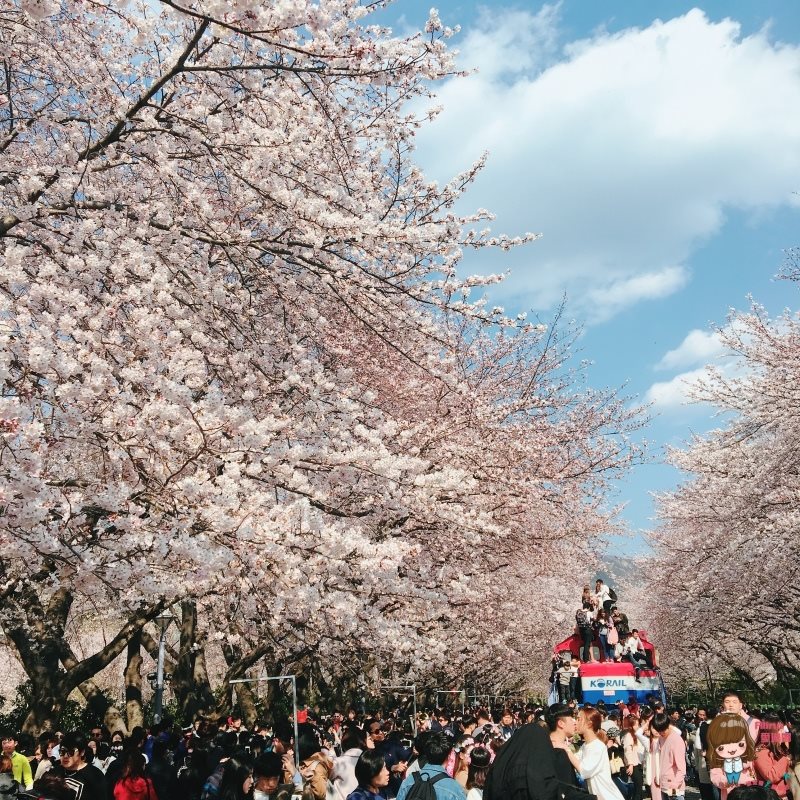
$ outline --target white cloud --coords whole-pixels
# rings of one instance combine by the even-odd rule
[[[706,364],[722,355],[726,351],[719,332],[695,329],[689,332],[678,347],[667,352],[657,364],[655,369],[662,370],[679,369],[700,364]]]
[[[730,208],[756,214],[796,202],[800,176],[800,48],[772,43],[765,31],[744,38],[735,21],[710,22],[700,10],[644,28],[601,34],[559,48],[558,17],[552,6],[536,14],[498,9],[481,17],[481,29],[468,32],[459,44],[463,66],[481,65],[483,73],[444,83],[436,101],[445,107],[439,118],[419,134],[419,158],[433,178],[447,180],[489,149],[489,164],[466,199],[464,210],[480,204],[497,213],[496,230],[511,233],[542,231],[543,240],[509,254],[478,255],[466,265],[470,271],[498,272],[509,266],[513,273],[503,290],[506,307],[547,308],[567,289],[572,307],[591,310],[599,297],[609,308],[592,312],[593,320],[608,318],[630,303],[658,298],[686,284],[689,256],[721,227]],[[539,46],[541,56],[527,52]]]
[[[497,10],[484,6],[479,9],[477,24],[467,32],[463,44],[459,47],[465,63],[472,69],[478,69],[482,79],[486,81],[514,75],[530,75],[532,71],[539,70],[553,61],[558,53],[560,3],[555,5],[546,4],[535,14],[521,10],[507,9],[498,14]]]
[[[658,272],[652,272],[612,281],[607,285],[587,291],[583,310],[589,322],[599,322],[610,318],[622,309],[644,300],[665,297],[684,287],[688,280],[688,273],[683,267],[668,267]]]
[[[678,375],[668,381],[653,383],[645,395],[645,402],[654,404],[657,409],[662,410],[675,409],[685,405],[691,401],[689,395],[692,385],[696,384],[698,380],[706,376],[705,368],[698,368]]]

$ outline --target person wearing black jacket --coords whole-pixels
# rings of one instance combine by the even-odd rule
[[[579,762],[571,747],[570,741],[576,733],[577,722],[574,715],[574,710],[568,706],[561,704],[550,705],[547,715],[547,721],[551,743],[554,749],[555,766],[561,800],[596,800],[595,796],[590,794],[579,786],[576,773],[579,769]]]
[[[502,748],[496,758],[489,772],[484,789],[483,800],[561,800],[554,750],[546,730],[535,723],[530,723],[520,727]]]
[[[404,778],[412,752],[410,748],[403,744],[401,733],[393,729],[393,725],[388,722],[381,725],[373,721],[370,726],[370,732],[375,743],[375,750],[383,755],[387,766],[390,772],[390,779],[388,787],[389,796],[395,796]],[[376,738],[375,724],[380,725],[380,730]]]
[[[60,746],[60,763],[54,766],[51,771],[55,776],[63,777],[66,783],[75,793],[75,800],[106,800],[106,784],[105,777],[101,771],[86,761],[87,741],[85,736],[78,732],[72,732],[65,735]]]

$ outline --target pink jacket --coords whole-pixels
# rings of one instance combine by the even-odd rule
[[[670,727],[668,735],[664,738],[659,738],[657,748],[659,755],[659,783],[661,791],[669,795],[674,794],[685,795],[686,757],[686,746],[678,729]]]

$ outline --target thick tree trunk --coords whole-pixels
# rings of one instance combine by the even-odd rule
[[[58,719],[63,709],[63,702],[67,699],[62,694],[57,663],[50,671],[43,664],[41,667],[27,670],[32,686],[29,710],[22,727],[23,732],[37,736],[43,730],[55,731],[58,726]]]
[[[25,583],[10,582],[0,594],[0,623],[8,639],[12,644],[31,683],[32,693],[29,712],[23,726],[26,733],[37,734],[43,730],[55,730],[67,697],[75,688],[82,691],[99,721],[104,719],[109,705],[107,700],[92,682],[92,678],[115,659],[125,648],[130,638],[160,613],[167,604],[163,601],[131,612],[112,639],[98,651],[80,661],[71,650],[65,632],[73,601],[71,591],[62,587],[51,594],[45,590],[40,593],[35,581],[47,581],[52,571],[46,565],[40,574]],[[4,572],[0,562],[0,578]]]
[[[248,729],[252,729],[258,717],[257,700],[256,695],[249,684],[234,684],[237,703],[245,725]]]
[[[128,732],[137,726],[143,726],[144,722],[142,703],[142,685],[141,668],[142,664],[141,647],[141,630],[132,636],[127,647],[127,660],[124,672],[125,690],[125,709]]]
[[[180,641],[172,678],[172,689],[182,715],[187,722],[192,720],[199,713],[206,715],[214,710],[215,702],[207,672],[203,645],[197,639],[197,609],[194,601],[181,602]]]

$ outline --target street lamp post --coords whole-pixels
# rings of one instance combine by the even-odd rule
[[[154,712],[153,717],[155,724],[161,721],[163,708],[164,674],[166,632],[174,617],[169,612],[164,612],[154,619],[160,632],[158,653],[154,702]]]

